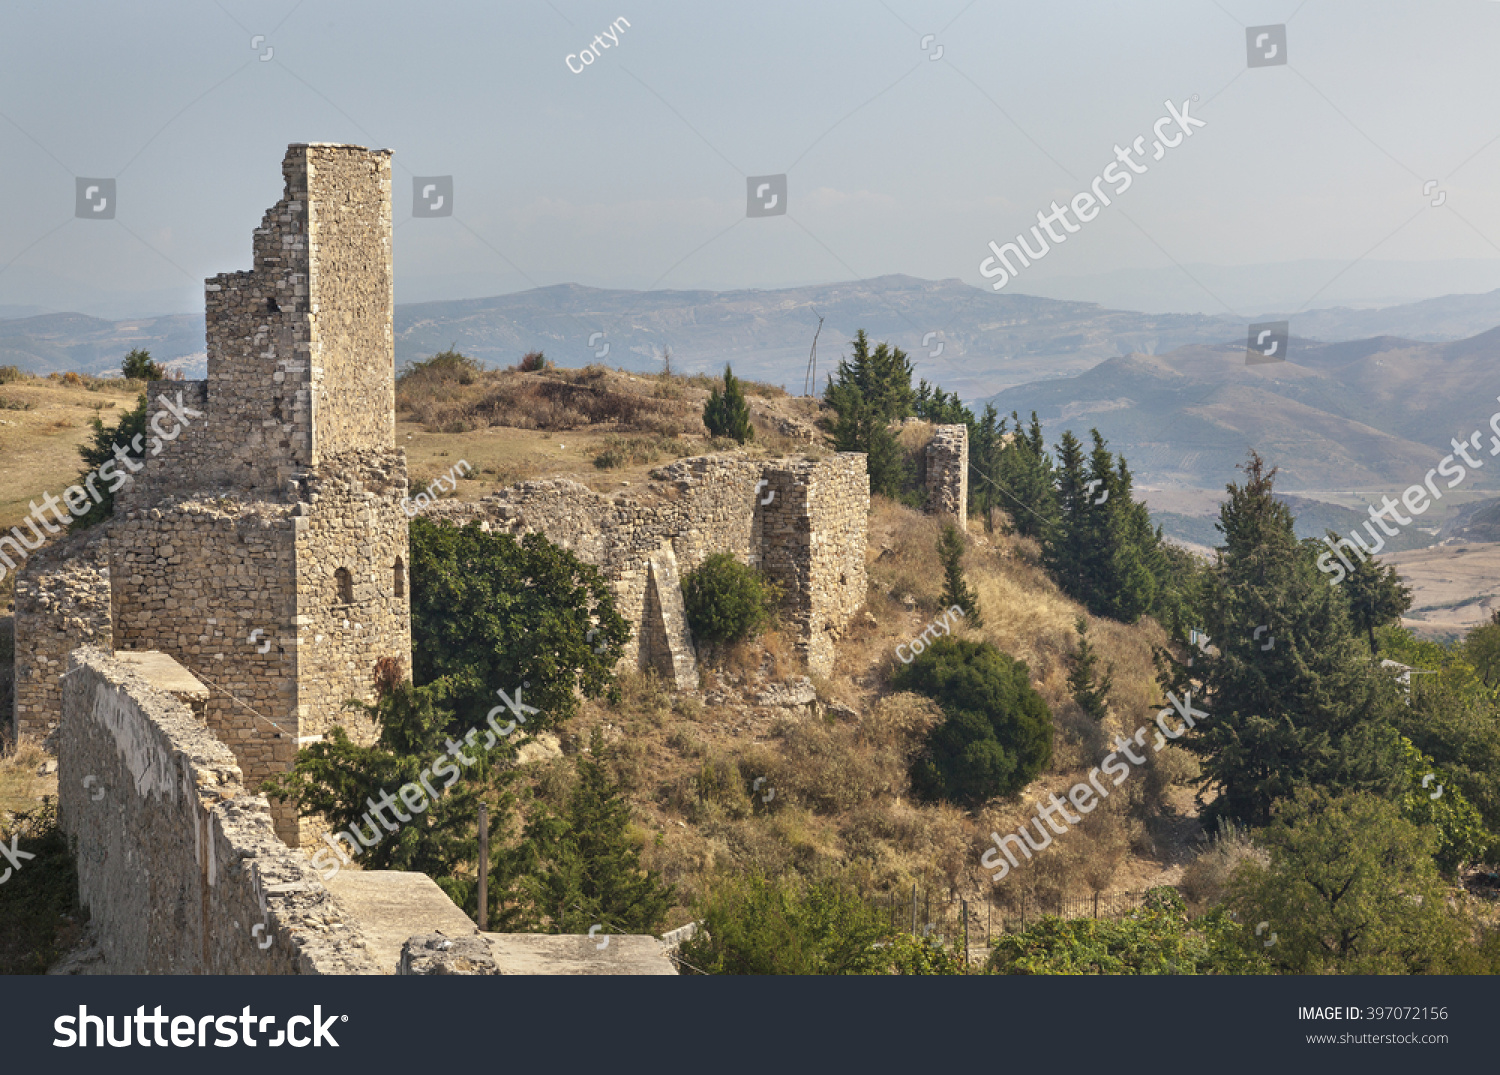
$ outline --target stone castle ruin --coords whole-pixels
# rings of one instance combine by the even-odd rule
[[[292,766],[297,750],[341,723],[358,742],[372,742],[377,729],[343,702],[373,699],[375,662],[392,655],[411,668],[406,460],[395,444],[390,151],[316,143],[290,145],[282,165],[285,193],[254,232],[252,268],[206,282],[207,379],[150,384],[147,417],[168,409],[182,421],[178,433],[154,448],[116,495],[113,519],[45,546],[21,565],[16,582],[14,732],[49,738],[60,759],[63,825],[77,839],[86,900],[124,901],[95,915],[127,930],[131,847],[158,846],[150,886],[176,886],[174,920],[193,921],[204,951],[125,959],[124,965],[223,969],[207,951],[207,936],[267,897],[244,862],[271,854],[290,923],[327,896],[296,850],[312,836],[289,804],[269,803],[253,789]],[[681,576],[721,550],[762,568],[783,592],[783,616],[810,671],[831,673],[835,642],[865,600],[868,482],[863,454],[756,461],[728,454],[681,460],[656,471],[644,491],[610,498],[567,480],[525,482],[471,504],[443,500],[422,510],[434,517],[510,533],[540,532],[604,572],[633,631],[622,666],[657,670],[679,690],[698,687],[695,652],[683,611]],[[927,450],[929,509],[964,518],[967,450],[961,427],[940,427]],[[79,797],[80,766],[113,773],[118,808],[107,826],[82,821],[92,797]],[[232,907],[209,907],[215,874],[238,877]],[[331,968],[343,957],[324,953],[313,962]],[[117,851],[113,876],[96,865]],[[152,929],[168,922],[152,903]]]

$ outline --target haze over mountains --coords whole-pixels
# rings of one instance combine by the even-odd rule
[[[853,282],[773,290],[636,292],[564,284],[495,297],[405,304],[395,307],[397,364],[428,356],[452,344],[490,364],[509,365],[527,350],[541,349],[566,366],[597,360],[631,369],[656,369],[664,346],[672,349],[676,369],[710,371],[732,361],[740,374],[801,390],[818,315],[826,318],[819,342],[819,381],[834,365],[856,329],[863,327],[877,340],[890,340],[910,352],[922,375],[971,400],[1017,385],[1076,375],[1114,357],[1135,353],[1157,356],[1194,343],[1242,346],[1246,323],[1227,316],[1111,310],[1096,304],[990,292],[955,280],[929,281],[898,275]],[[124,351],[136,345],[196,376],[205,361],[201,314],[109,321],[67,312],[0,320],[0,361],[43,373],[61,370],[103,373],[115,370]],[[1421,341],[1461,340],[1500,325],[1500,290],[1481,295],[1456,295],[1381,309],[1329,308],[1291,316],[1294,336],[1334,342],[1388,334]],[[1282,319],[1274,312],[1254,320]]]

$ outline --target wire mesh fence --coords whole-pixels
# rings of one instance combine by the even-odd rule
[[[947,947],[967,950],[972,961],[985,958],[992,937],[1019,930],[1045,916],[1116,920],[1144,907],[1150,889],[1112,891],[1080,896],[1049,895],[1041,897],[1022,895],[1012,904],[996,906],[988,902],[951,897],[913,887],[909,890],[891,892],[871,898],[871,906],[887,917],[892,929],[939,941]]]

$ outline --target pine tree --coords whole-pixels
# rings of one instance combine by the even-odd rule
[[[649,934],[660,927],[675,898],[675,886],[663,884],[658,873],[641,868],[639,847],[629,837],[631,808],[602,760],[605,746],[599,728],[593,729],[588,753],[578,755],[575,762],[577,781],[560,816],[540,806],[526,826],[521,846],[511,857],[509,873],[515,879],[525,908],[507,915],[508,924],[520,922],[556,933],[586,933],[591,925],[603,925],[608,933]]]
[[[1044,542],[1057,523],[1059,511],[1052,464],[1044,449],[1040,424],[1034,411],[1029,432],[1023,429],[1018,415],[1014,411],[1015,432],[1007,437],[1002,422],[993,475],[995,501],[1008,512],[1016,532]]]
[[[1044,536],[1043,560],[1061,589],[1070,596],[1087,604],[1085,597],[1090,591],[1090,564],[1093,558],[1089,543],[1091,535],[1086,513],[1088,496],[1082,445],[1070,431],[1065,430],[1057,447],[1056,499],[1058,510],[1057,522]]]
[[[1243,469],[1244,484],[1230,484],[1217,526],[1225,540],[1207,583],[1202,625],[1218,655],[1195,653],[1192,667],[1165,652],[1158,653],[1162,686],[1181,700],[1190,691],[1192,708],[1204,714],[1180,742],[1202,759],[1201,785],[1219,791],[1202,816],[1210,827],[1222,817],[1260,827],[1270,822],[1274,805],[1302,787],[1394,794],[1401,784],[1401,763],[1389,717],[1396,703],[1393,687],[1375,672],[1364,646],[1354,636],[1345,604],[1315,566],[1313,547],[1297,542],[1291,512],[1274,497],[1274,472],[1253,451]]]
[[[1108,711],[1108,696],[1113,684],[1113,666],[1109,667],[1100,679],[1098,668],[1099,659],[1087,637],[1088,625],[1086,618],[1079,616],[1074,624],[1078,637],[1077,647],[1069,656],[1070,670],[1067,683],[1074,700],[1088,717],[1097,723],[1102,723]]]
[[[712,389],[704,408],[703,421],[712,436],[732,438],[742,445],[753,438],[753,428],[750,421],[749,409],[739,381],[734,377],[730,366],[726,364],[723,393],[716,387]]]
[[[940,602],[946,610],[955,606],[962,609],[969,625],[976,628],[982,626],[983,622],[976,596],[967,584],[961,562],[965,551],[965,540],[955,524],[946,523],[938,541],[938,554],[944,570],[945,582]]]
[[[1379,652],[1374,629],[1399,620],[1403,613],[1411,607],[1412,597],[1410,589],[1403,585],[1395,568],[1381,565],[1372,558],[1357,559],[1354,568],[1341,587],[1348,604],[1352,621],[1357,631],[1367,636],[1372,653]],[[1330,540],[1337,540],[1339,535],[1329,531]]]

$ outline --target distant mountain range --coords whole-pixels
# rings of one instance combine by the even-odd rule
[[[1481,432],[1477,458],[1488,465],[1470,473],[1462,489],[1500,489],[1500,461],[1490,456],[1490,416],[1500,409],[1500,328],[1470,338],[1441,344],[1389,337],[1325,344],[1291,338],[1288,361],[1247,367],[1245,345],[1188,346],[1164,355],[1133,355],[1111,359],[1066,382],[1036,383],[1009,389],[992,398],[1002,413],[1038,411],[1050,444],[1068,427],[1081,436],[1094,426],[1128,459],[1139,481],[1169,487],[1213,489],[1237,478],[1235,468],[1253,447],[1280,469],[1278,488],[1307,495],[1405,487],[1420,480],[1452,450],[1451,439]]]
[[[598,361],[637,370],[659,368],[663,349],[671,349],[676,370],[710,372],[731,361],[739,374],[801,391],[819,315],[825,319],[818,343],[818,381],[831,371],[857,328],[907,349],[922,376],[972,400],[1010,387],[1071,377],[1125,355],[1160,355],[1194,345],[1223,345],[1242,354],[1247,325],[1233,318],[1192,314],[1143,314],[1086,303],[990,292],[955,280],[927,281],[903,276],[776,290],[636,292],[560,285],[490,298],[402,304],[395,309],[397,364],[426,357],[451,345],[492,365],[510,365],[528,350],[542,350],[565,366]],[[142,347],[199,376],[206,358],[201,314],[109,321],[76,314],[43,314],[0,321],[0,365],[13,364],[36,371],[113,372],[130,347]],[[1331,309],[1291,316],[1295,363],[1304,339],[1357,340],[1382,334],[1429,341],[1460,339],[1500,325],[1500,290],[1484,295],[1458,295],[1376,310]],[[1065,392],[1076,397],[1085,387],[1070,380]],[[1256,320],[1283,319],[1265,313]]]

